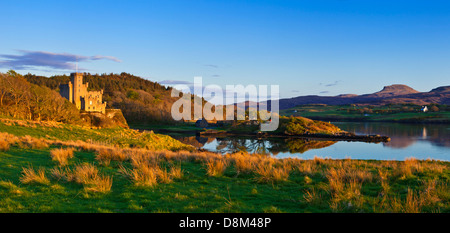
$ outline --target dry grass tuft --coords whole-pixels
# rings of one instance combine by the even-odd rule
[[[33,149],[44,149],[50,147],[45,139],[40,139],[32,137],[28,135],[25,136],[20,138],[19,146],[22,148]]]
[[[98,169],[93,165],[88,163],[84,163],[80,165],[77,165],[73,171],[73,181],[74,181],[81,184],[87,184],[96,179],[99,175]]]
[[[321,164],[325,164],[326,161],[324,161],[326,160],[320,157],[314,156],[313,160],[315,164],[319,164],[317,165]]]
[[[159,163],[164,156],[159,153],[142,153],[142,151],[133,151],[131,156],[129,155],[132,168],[125,168],[124,166],[120,166],[119,171],[124,175],[134,182],[135,186],[146,187],[153,187],[160,183],[171,183],[174,178],[178,179],[182,178],[183,174],[181,168],[174,167],[169,171],[160,167]]]
[[[305,175],[312,175],[315,171],[315,162],[311,161],[302,160],[304,161],[298,160],[297,164],[294,167],[294,169],[298,170],[301,173]]]
[[[224,159],[210,159],[205,162],[205,163],[207,174],[210,176],[215,176],[213,177],[221,176],[223,175],[228,165],[228,162]]]
[[[46,178],[45,174],[45,170],[43,168],[39,168],[36,172],[32,167],[27,167],[29,168],[23,168],[22,175],[20,178],[20,181],[24,184],[42,184],[46,185],[50,184],[50,181]]]
[[[247,174],[251,172],[253,169],[254,164],[256,159],[254,157],[250,156],[243,155],[242,153],[231,154],[231,159],[234,163],[236,170],[238,174],[243,173]]]
[[[410,177],[415,173],[423,171],[423,168],[420,161],[414,158],[406,158],[405,161],[398,163],[397,164],[394,170],[394,176],[397,176],[403,179]]]
[[[170,171],[170,177],[172,177],[174,179],[182,179],[183,177],[183,169],[182,171],[181,167],[172,167]]]
[[[58,181],[66,181],[66,182],[74,180],[71,171],[67,167],[63,169],[62,167],[55,167],[57,168],[52,168],[50,171],[52,177]]]
[[[347,170],[344,166],[338,166],[335,168],[333,167],[328,170],[327,178],[329,183],[327,191],[331,194],[330,208],[334,211],[339,211],[346,207],[348,209],[353,208],[361,208],[363,204],[363,199],[359,197],[361,197],[361,192],[362,184],[364,180],[354,174],[351,170]]]
[[[420,194],[420,200],[422,205],[425,206],[438,206],[441,201],[442,203],[442,199],[447,199],[441,194],[448,195],[448,191],[447,184],[445,183],[439,182],[435,177],[435,179],[423,181],[422,187],[421,190],[423,190]]]
[[[57,162],[60,166],[64,166],[68,165],[68,160],[74,157],[74,148],[64,148],[66,149],[61,148],[59,149],[54,149],[50,151],[50,153],[52,160]]]
[[[290,166],[284,166],[276,167],[273,160],[266,160],[266,161],[259,163],[255,165],[255,173],[259,176],[256,178],[257,182],[264,183],[268,183],[272,182],[287,181],[290,174]]]
[[[0,140],[5,141],[6,141],[11,144],[14,144],[19,142],[20,140],[17,136],[4,132],[5,133],[0,132]]]
[[[382,192],[381,195],[384,196],[388,195],[388,194],[390,190],[389,182],[388,177],[388,172],[383,172],[382,170],[378,170],[379,175],[379,179],[381,183],[382,188]]]
[[[421,205],[421,204],[418,197],[415,192],[410,189],[408,189],[407,197],[406,200],[405,204],[403,208],[403,212],[408,213],[420,213]]]
[[[307,203],[316,205],[317,204],[321,202],[323,197],[321,195],[317,190],[313,188],[309,191],[309,190],[307,191],[303,194],[303,198]]]
[[[155,170],[157,175],[157,179],[159,183],[163,183],[167,184],[172,182],[172,177],[168,171],[166,170],[168,169],[162,169],[158,167],[155,167]]]
[[[76,166],[71,175],[69,175],[68,180],[72,180],[83,185],[86,192],[91,192],[105,193],[110,191],[112,186],[112,178],[105,176],[100,175],[98,170],[93,164],[84,163],[83,164]]]
[[[113,181],[111,177],[107,176],[99,176],[94,179],[90,181],[92,182],[85,184],[84,188],[86,190],[85,191],[89,192],[102,193],[106,193],[110,191],[112,186]]]
[[[157,185],[158,183],[157,176],[158,178],[157,173],[154,168],[146,166],[141,166],[138,168],[128,169],[122,166],[121,166],[119,170],[120,172],[132,180],[136,186],[145,187],[153,187]]]
[[[9,142],[1,140],[0,141],[0,151],[1,151],[5,152],[9,150],[10,146]]]
[[[96,154],[96,160],[98,160],[102,165],[107,166],[109,165],[111,161],[117,161],[122,162],[128,159],[128,156],[122,150],[118,149],[110,149],[102,148],[98,150]]]
[[[431,172],[437,173],[439,174],[444,172],[444,170],[448,169],[447,166],[443,165],[438,163],[438,161],[427,160],[423,162],[422,161],[422,166],[424,170],[427,170]]]

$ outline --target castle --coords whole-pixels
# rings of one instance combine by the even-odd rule
[[[105,114],[106,110],[106,103],[103,103],[102,98],[103,94],[103,90],[99,91],[87,91],[88,87],[88,83],[83,84],[83,73],[71,73],[71,80],[68,84],[64,84],[60,85],[60,95],[67,99],[72,103],[75,104],[78,109],[87,112],[99,112]]]

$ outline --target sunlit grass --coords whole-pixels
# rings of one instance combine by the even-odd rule
[[[449,163],[445,162],[410,158],[404,161],[394,161],[336,160],[317,157],[311,160],[305,160],[292,158],[280,159],[265,155],[241,153],[223,155],[210,152],[155,150],[140,148],[123,148],[94,143],[70,141],[42,140],[49,148],[34,148],[22,145],[34,139],[20,136],[8,142],[10,149],[0,153],[0,195],[7,196],[16,203],[12,205],[0,200],[0,212],[37,212],[45,210],[32,207],[31,203],[47,202],[59,211],[69,210],[75,212],[95,212],[100,209],[106,212],[159,212],[362,212],[450,212],[450,190],[448,184],[450,178]]]
[[[54,149],[50,151],[50,155],[53,161],[56,161],[60,166],[64,166],[68,164],[69,159],[73,158],[74,154],[74,149],[72,148],[61,148],[57,149]]]

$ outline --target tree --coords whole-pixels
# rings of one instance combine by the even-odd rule
[[[7,80],[5,80],[9,77],[3,74],[0,74],[0,107],[3,107],[4,104],[3,101],[4,100],[7,93],[8,93]]]
[[[10,71],[6,74],[0,73],[0,102],[1,106],[0,110],[0,114],[22,119],[55,121],[67,123],[82,123],[81,115],[74,105],[70,103],[55,91],[49,88],[32,84],[26,81],[25,78],[13,71]]]

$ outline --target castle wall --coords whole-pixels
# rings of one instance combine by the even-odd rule
[[[63,84],[59,86],[61,96],[67,99],[72,103],[73,103],[73,94],[72,89],[73,91],[73,86],[71,82],[67,83],[69,84]]]
[[[87,92],[88,83],[84,84],[83,83],[83,74],[79,73],[72,73],[71,76],[71,81],[73,84],[73,102],[76,106],[78,109],[83,110],[81,105],[81,98],[84,98],[88,91]]]
[[[105,114],[106,107],[106,103],[103,103],[102,99],[103,91],[87,91],[88,87],[88,83],[83,84],[83,73],[71,73],[71,81],[67,84],[60,85],[60,94],[74,104],[78,108],[76,109],[82,110],[88,112],[100,112]]]
[[[103,103],[102,98],[103,92],[101,91],[89,91],[84,97],[83,99],[82,97],[83,107],[84,111],[91,112],[100,112],[105,113],[106,107],[106,103]]]

